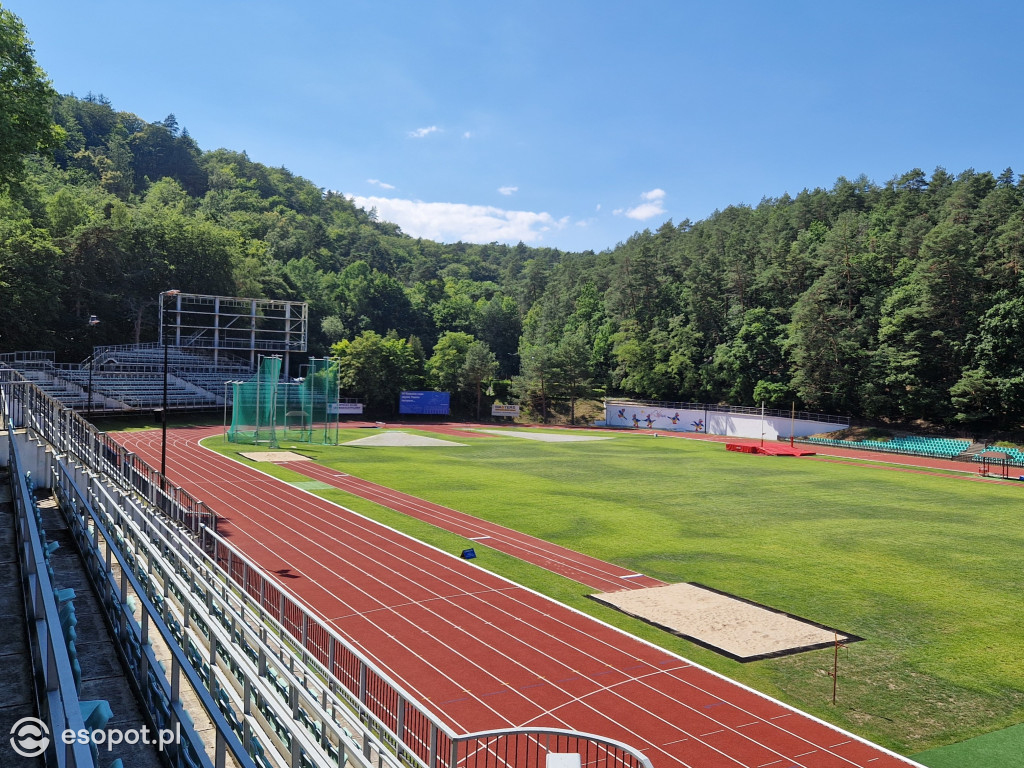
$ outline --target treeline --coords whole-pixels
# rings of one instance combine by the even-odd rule
[[[839,179],[831,190],[802,191],[796,198],[765,199],[755,208],[735,205],[698,223],[687,222],[638,235],[608,255],[609,266],[597,268],[608,280],[597,285],[612,324],[610,384],[654,399],[675,396],[787,407],[791,401],[811,409],[889,420],[1016,427],[1024,415],[1024,338],[1020,331],[1024,308],[1021,272],[1024,243],[1023,188],[1009,168],[999,175],[969,170],[954,177],[941,168],[927,176],[917,168],[880,186],[865,179]]]
[[[570,253],[524,246],[445,244],[407,237],[399,228],[287,171],[253,162],[243,151],[203,151],[172,116],[154,124],[113,108],[103,96],[57,97],[52,113],[64,139],[50,157],[30,156],[20,177],[0,193],[0,351],[53,348],[62,359],[83,359],[93,345],[155,340],[156,296],[163,290],[304,300],[310,303],[311,353],[341,358],[346,391],[387,412],[398,389],[432,385],[452,390],[471,412],[489,391],[515,398],[543,415],[552,396],[572,401],[599,392],[667,400],[698,400],[812,409],[889,420],[1015,428],[1024,418],[1023,320],[1024,188],[1013,173],[910,171],[880,186],[863,178],[717,212],[702,222],[666,223],[601,253]]]

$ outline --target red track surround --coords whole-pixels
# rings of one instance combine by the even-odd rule
[[[331,503],[199,446],[199,440],[220,429],[187,429],[168,432],[168,477],[205,501],[223,517],[222,532],[261,567],[280,576],[280,584],[314,608],[332,626],[454,728],[466,732],[516,726],[569,728],[616,739],[642,750],[656,768],[720,768],[740,766],[748,768],[888,768],[915,764],[560,604]],[[118,434],[120,442],[150,461],[160,456],[159,431]]]

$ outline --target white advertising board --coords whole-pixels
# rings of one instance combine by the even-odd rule
[[[359,403],[342,402],[340,403],[328,403],[328,412],[332,414],[363,414],[363,404]]]
[[[494,416],[519,417],[520,413],[520,405],[510,405],[494,403],[491,408],[491,415]]]

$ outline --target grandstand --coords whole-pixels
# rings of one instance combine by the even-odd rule
[[[1024,467],[1024,452],[1018,446],[1011,446],[989,445],[984,451],[971,456],[971,461],[975,462],[999,465],[1003,465],[1007,467]]]
[[[0,356],[0,364],[16,370],[66,407],[79,411],[117,412],[155,409],[164,404],[164,349],[159,344],[145,344],[96,347],[90,357],[78,364],[56,364],[52,352],[39,351],[12,353]],[[167,407],[179,410],[211,408],[230,402],[229,382],[250,377],[252,373],[244,360],[221,354],[216,362],[208,352],[168,346],[167,351]]]
[[[308,336],[308,306],[301,302],[200,295],[171,290],[159,294],[159,342],[96,347],[82,363],[55,363],[53,352],[41,351],[14,352],[0,355],[0,367],[13,368],[61,404],[76,411],[112,413],[162,408],[182,410],[214,408],[232,403],[229,382],[250,379],[254,372],[258,355],[279,355],[283,357],[282,377],[288,380],[291,354],[306,352]]]

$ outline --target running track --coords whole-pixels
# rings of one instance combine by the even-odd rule
[[[615,591],[666,585],[662,581],[475,517],[353,476],[311,461],[292,461],[279,464],[298,473],[460,535],[544,568],[601,591]]]
[[[385,671],[454,728],[466,732],[507,727],[560,727],[604,735],[641,749],[657,768],[851,768],[882,768],[917,765],[553,601],[278,480],[199,447],[198,440],[221,430],[204,428],[168,431],[168,476],[214,508],[224,519],[223,532],[265,570],[285,574],[280,585],[296,594]],[[123,444],[151,462],[159,461],[159,430],[116,435]]]

